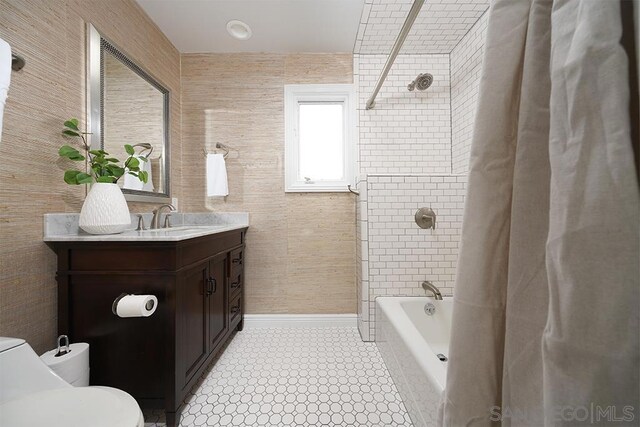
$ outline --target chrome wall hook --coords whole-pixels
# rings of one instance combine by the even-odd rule
[[[26,62],[23,57],[20,56],[12,53],[12,63],[11,67],[13,71],[20,71],[26,64]]]

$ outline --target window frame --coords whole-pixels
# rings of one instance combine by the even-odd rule
[[[355,90],[353,84],[299,84],[295,85],[284,85],[285,106],[285,192],[348,192],[347,185],[353,185],[355,170],[355,152],[356,120]],[[321,181],[312,183],[307,183],[298,179],[299,159],[299,104],[304,103],[343,103],[343,152],[344,180]]]

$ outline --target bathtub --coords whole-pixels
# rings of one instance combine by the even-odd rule
[[[440,360],[442,356],[448,357],[449,340],[451,327],[452,297],[437,301],[429,297],[377,297],[376,302],[376,343],[399,392],[415,427],[430,427],[436,425],[439,402],[446,383],[447,362]],[[435,313],[431,316],[427,315],[424,308],[427,303],[435,305]]]

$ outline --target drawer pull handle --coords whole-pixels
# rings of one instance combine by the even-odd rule
[[[217,282],[215,278],[209,278],[207,281],[207,296],[209,296],[216,292],[217,288]]]
[[[240,307],[239,304],[236,306],[231,307],[230,311],[233,315],[234,314],[240,311]]]
[[[232,258],[232,263],[235,264],[242,265],[242,258],[234,258],[233,260]]]

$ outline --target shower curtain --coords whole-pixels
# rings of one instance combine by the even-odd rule
[[[638,183],[634,164],[631,131],[628,58],[620,43],[622,32],[620,2],[615,0],[496,0],[491,5],[473,144],[457,276],[448,375],[440,413],[442,426],[533,426],[640,423],[639,371],[640,251]]]

